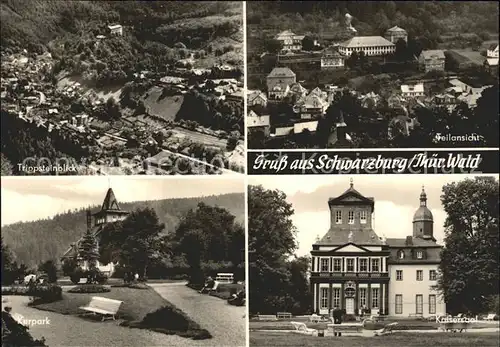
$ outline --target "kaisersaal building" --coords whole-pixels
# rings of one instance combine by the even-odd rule
[[[100,234],[104,227],[110,223],[123,220],[129,215],[129,212],[122,210],[119,205],[112,188],[109,188],[99,211],[93,214],[91,214],[90,210],[87,210],[87,229],[91,231],[95,238],[97,243],[97,248],[99,250]],[[79,249],[80,244],[83,238],[83,236],[76,242],[71,244],[68,249],[61,258],[61,263],[67,260],[76,258],[79,262],[83,270],[88,269],[88,264],[78,257]],[[114,272],[114,264],[112,263],[105,265],[98,261],[97,268],[104,273],[109,276]]]
[[[349,315],[361,315],[361,308],[375,314],[405,317],[414,316],[432,316],[437,314],[446,313],[445,303],[433,288],[437,281],[437,272],[440,261],[440,253],[442,246],[438,245],[433,235],[433,216],[427,205],[427,196],[423,189],[420,195],[420,204],[413,218],[413,234],[404,238],[383,239],[376,234],[373,228],[373,221],[375,206],[374,198],[364,196],[355,189],[351,180],[350,187],[338,197],[330,198],[328,202],[330,212],[331,226],[327,233],[312,245],[312,258],[310,282],[313,295],[313,309],[315,313],[323,315],[329,314],[334,308],[344,309]]]

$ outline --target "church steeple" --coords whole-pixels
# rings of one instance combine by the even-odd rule
[[[424,186],[422,186],[422,190],[419,198],[420,202],[420,206],[416,211],[413,218],[413,237],[435,240],[433,234],[433,217],[432,213],[427,206],[427,195]]]

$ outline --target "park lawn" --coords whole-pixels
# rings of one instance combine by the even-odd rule
[[[117,300],[123,301],[117,314],[116,318],[124,320],[120,325],[133,328],[146,329],[169,334],[175,334],[184,337],[189,337],[198,339],[211,338],[210,333],[201,327],[183,312],[179,310],[172,304],[163,298],[151,288],[145,289],[137,289],[122,287],[112,287],[110,292],[104,293],[73,293],[63,292],[63,299],[55,302],[32,305],[33,308],[59,313],[65,315],[70,315],[79,316],[86,312],[78,308],[87,305],[90,301],[92,296],[99,296]],[[163,314],[171,318],[159,321],[153,317],[145,320],[145,317],[154,313],[157,317]]]
[[[293,333],[250,332],[250,347],[257,347],[277,346],[304,347],[403,347],[401,346],[410,347],[466,347],[475,346],[480,347],[499,346],[499,341],[498,333],[407,333],[399,332],[389,335],[378,337],[317,337],[301,335]]]

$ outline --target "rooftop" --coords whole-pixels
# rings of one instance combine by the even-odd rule
[[[270,73],[267,77],[269,78],[290,77],[294,77],[296,76],[294,72],[290,69],[286,67],[275,67]]]
[[[356,36],[340,44],[340,46],[348,48],[364,47],[381,46],[395,46],[395,44],[380,36]]]
[[[397,26],[395,26],[393,27],[388,29],[387,31],[390,32],[402,32],[406,33],[406,30],[403,29]]]
[[[445,59],[445,56],[443,51],[441,50],[425,50],[421,52],[421,54],[424,58],[425,59]]]
[[[419,93],[423,93],[424,91],[424,84],[422,83],[417,83],[419,84],[405,85],[401,85],[401,92],[404,93],[408,93],[412,92]]]

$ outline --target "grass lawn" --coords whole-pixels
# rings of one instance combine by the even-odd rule
[[[201,339],[211,337],[210,333],[202,328],[174,306],[163,298],[151,288],[145,289],[135,289],[123,287],[112,287],[111,291],[107,293],[63,293],[63,299],[55,302],[33,305],[32,307],[42,310],[50,311],[66,315],[71,315],[78,316],[84,313],[79,307],[87,305],[90,301],[92,296],[98,296],[123,301],[116,318],[124,320],[120,325],[136,328],[152,330],[168,334],[176,334],[185,337],[189,337]],[[169,319],[155,319],[160,316],[163,317],[168,316]],[[150,316],[154,312],[156,316]],[[147,319],[144,318],[149,315]]]
[[[499,341],[498,333],[420,333],[422,334],[397,332],[391,335],[380,337],[319,337],[307,336],[291,333],[250,332],[250,346],[254,347],[279,346],[308,347],[416,347],[466,347],[475,346],[480,347],[499,346]]]

